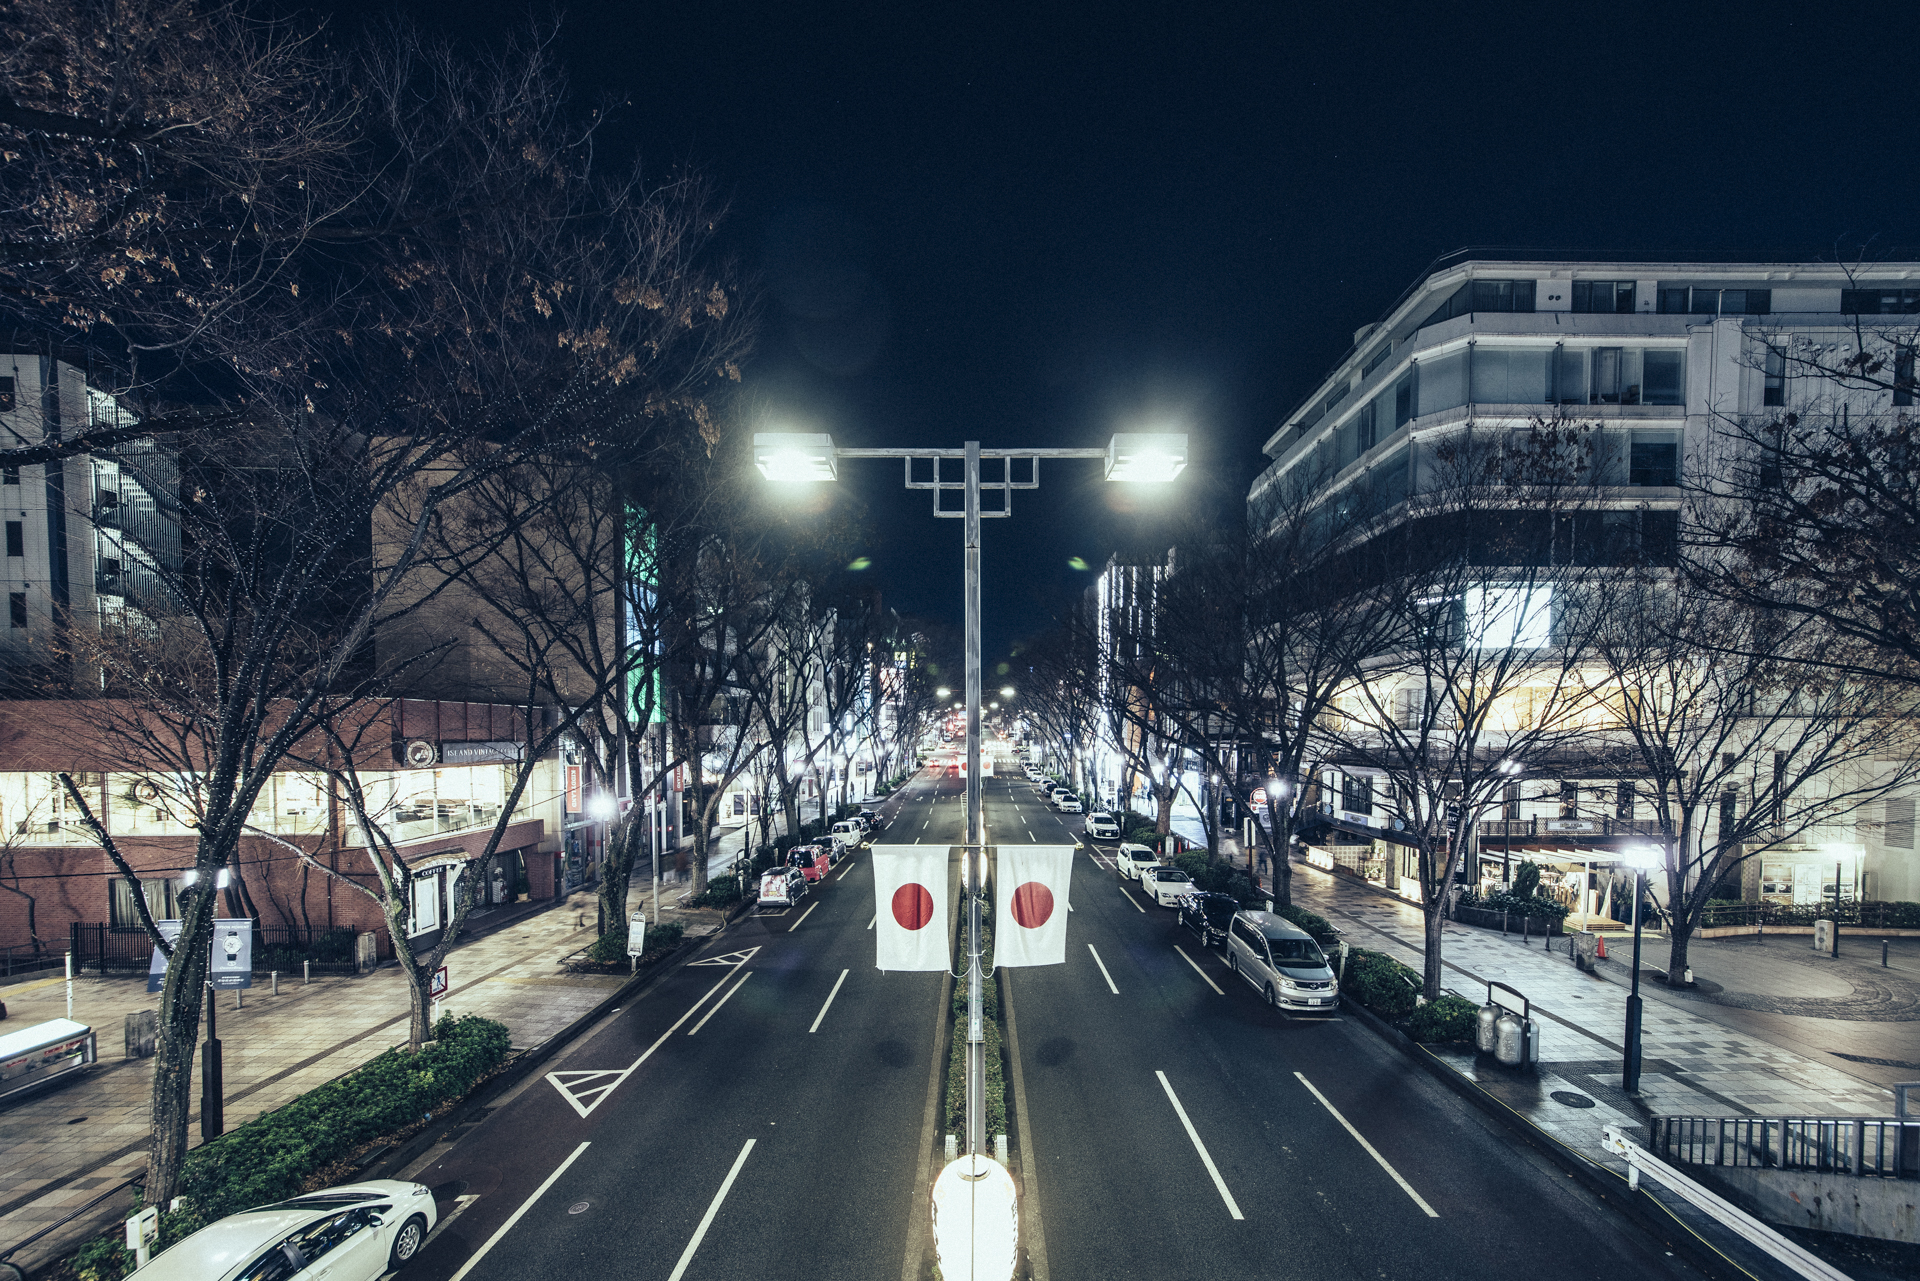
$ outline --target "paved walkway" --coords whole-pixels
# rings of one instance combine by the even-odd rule
[[[1449,923],[1443,932],[1444,985],[1481,1004],[1488,979],[1506,983],[1529,996],[1542,1032],[1539,1073],[1520,1073],[1477,1062],[1471,1051],[1439,1050],[1447,1061],[1567,1145],[1609,1166],[1618,1164],[1598,1147],[1605,1124],[1643,1133],[1648,1115],[1891,1115],[1893,1098],[1883,1079],[1920,1079],[1920,1072],[1875,1063],[1920,1059],[1920,958],[1907,951],[1899,969],[1879,970],[1876,943],[1871,965],[1814,958],[1804,939],[1696,942],[1695,975],[1720,975],[1714,985],[1747,992],[1755,1004],[1780,1003],[1799,1014],[1714,1005],[1711,996],[1669,991],[1644,979],[1642,1096],[1637,1104],[1621,1090],[1622,1037],[1630,976],[1620,939],[1608,939],[1612,960],[1592,975],[1573,967],[1562,938],[1550,950],[1487,930]],[[1355,945],[1384,952],[1419,969],[1424,953],[1419,909],[1346,878],[1296,863],[1293,901],[1328,918]],[[1643,967],[1665,960],[1643,943]],[[1834,1003],[1810,1014],[1801,1002],[1814,999]],[[1905,1047],[1901,1056],[1872,1052],[1891,1045]],[[1740,1025],[1753,1018],[1772,1021],[1766,1027]]]
[[[81,1079],[0,1109],[0,1249],[13,1244],[144,1167],[149,1129],[152,1060],[124,1058],[123,1022],[128,1013],[156,1008],[143,977],[85,977],[74,982],[73,1016],[99,1033],[100,1063]],[[405,1041],[409,1027],[406,985],[399,968],[390,965],[365,976],[316,978],[309,986],[283,975],[279,995],[272,995],[262,977],[237,1009],[233,993],[220,993],[218,1016],[226,1091],[225,1120],[229,1130]],[[516,1046],[535,1046],[591,1009],[623,981],[618,976],[578,976],[560,971],[557,960],[593,941],[596,899],[583,891],[560,905],[509,922],[456,948],[449,959],[451,989],[442,1013],[480,1013],[508,1024]],[[65,980],[54,978],[0,988],[9,1032],[66,1015]],[[38,1261],[74,1233],[65,1229],[12,1260],[23,1265]],[[199,1143],[197,1105],[189,1125],[192,1142]]]

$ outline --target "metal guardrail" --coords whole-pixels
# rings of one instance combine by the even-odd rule
[[[1850,1281],[1846,1273],[1832,1266],[1746,1212],[1691,1179],[1623,1135],[1615,1126],[1605,1127],[1603,1147],[1628,1161],[1628,1188],[1638,1191],[1643,1176],[1652,1178],[1808,1281]]]
[[[1920,1119],[1823,1117],[1801,1118],[1668,1116],[1650,1118],[1649,1150],[1663,1159],[1682,1164],[1704,1166],[1737,1166],[1850,1174],[1861,1177],[1920,1179]]]
[[[10,978],[15,975],[64,968],[65,951],[52,951],[45,943],[38,946],[27,944],[23,945],[10,945],[0,948],[0,977]]]

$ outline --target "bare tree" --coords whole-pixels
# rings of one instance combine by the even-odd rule
[[[248,99],[260,135],[308,130],[313,148],[273,160],[274,198],[288,204],[282,228],[251,190],[183,162],[172,174],[211,193],[179,224],[93,209],[60,243],[84,249],[106,237],[125,274],[75,250],[30,264],[39,275],[0,299],[25,325],[85,335],[96,367],[144,394],[148,422],[164,424],[170,403],[233,416],[216,444],[189,432],[164,457],[122,449],[112,459],[160,500],[171,546],[119,530],[153,579],[116,630],[72,629],[73,660],[133,709],[117,730],[134,755],[169,737],[187,745],[203,797],[195,870],[205,884],[230,865],[267,779],[348,699],[376,694],[384,678],[367,656],[373,639],[433,597],[415,581],[438,514],[496,474],[556,450],[581,449],[661,412],[687,413],[710,443],[719,428],[696,398],[732,373],[741,311],[724,281],[699,265],[714,216],[698,183],[646,184],[636,172],[603,181],[592,166],[593,121],[578,119],[539,39],[522,40],[475,64],[401,29],[301,84],[303,61],[271,81],[292,100]],[[147,1195],[171,1197],[185,1150],[191,1061],[211,937],[212,895],[188,904],[163,991]],[[117,99],[113,77],[148,74],[132,54],[103,70],[70,51],[78,35],[50,32],[62,76],[106,78],[81,95],[94,104]],[[219,75],[255,54],[260,27],[194,23],[179,9]],[[42,199],[58,202],[99,155],[65,160],[68,135],[47,126]],[[102,4],[85,13],[132,40],[161,7]],[[173,83],[154,71],[141,119],[200,117],[193,102],[169,103]],[[313,32],[275,26],[271,36],[312,49]]]

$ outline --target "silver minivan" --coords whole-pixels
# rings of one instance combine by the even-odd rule
[[[1309,1013],[1331,1013],[1338,1008],[1339,994],[1336,980],[1323,953],[1312,937],[1281,917],[1265,911],[1247,910],[1237,913],[1229,924],[1226,943],[1227,965],[1260,992],[1269,1005],[1282,1010]]]

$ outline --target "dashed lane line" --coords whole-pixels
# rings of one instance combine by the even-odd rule
[[[1144,914],[1145,910],[1133,896],[1124,886],[1120,886],[1120,891],[1136,909]]]
[[[541,1184],[460,1269],[452,1276],[451,1281],[462,1281],[498,1242],[511,1230],[533,1205],[590,1146],[590,1141],[583,1141],[576,1148]]]
[[[809,1030],[809,1035],[817,1032],[837,994],[849,973],[848,968],[843,970]]]
[[[702,1017],[688,1033],[690,1037],[697,1034],[705,1024],[709,1020],[717,1013],[732,996],[738,992],[753,975],[754,971],[747,971],[736,985],[723,995],[719,1001]]]
[[[1092,944],[1088,943],[1088,947],[1107,984],[1114,995],[1119,995],[1117,987],[1114,983],[1109,972]]]
[[[756,1139],[748,1139],[729,1171],[669,1277],[669,1281],[681,1281],[713,1221],[721,1205],[755,1145]]]
[[[1175,944],[1174,949],[1189,966],[1211,987],[1219,994],[1224,995],[1224,991],[1207,975],[1196,962],[1185,953],[1183,949]]]
[[[1171,1085],[1164,1071],[1156,1071],[1156,1075],[1186,1132],[1234,1220],[1244,1220],[1244,1216]]]
[[[1303,1074],[1297,1071],[1294,1075],[1400,1187],[1428,1217],[1439,1218],[1438,1214],[1409,1183]]]
[[[808,907],[804,913],[789,926],[789,932],[791,932],[799,927],[810,913],[818,907],[820,903],[816,902]]]

